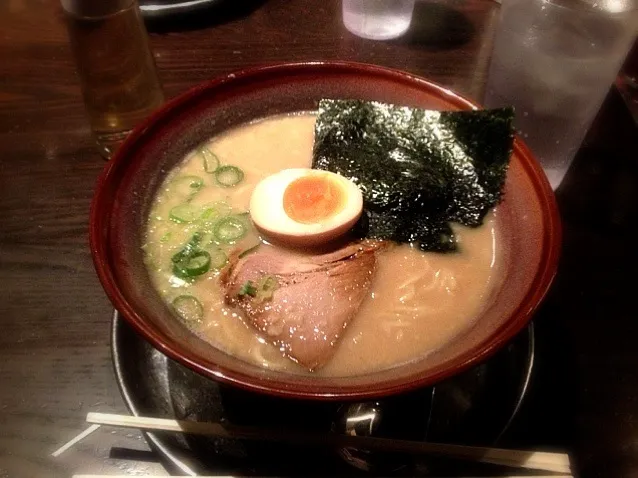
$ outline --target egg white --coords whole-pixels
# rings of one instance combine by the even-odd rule
[[[362,194],[356,184],[340,175],[326,171],[315,170],[307,168],[295,168],[280,171],[261,180],[254,189],[250,201],[250,215],[257,229],[268,238],[277,241],[299,246],[307,245],[309,246],[322,244],[338,238],[352,228],[362,214],[363,204]],[[283,197],[287,187],[296,179],[307,176],[329,176],[332,181],[340,185],[344,194],[344,205],[340,211],[326,219],[316,223],[301,223],[289,218],[284,209]]]

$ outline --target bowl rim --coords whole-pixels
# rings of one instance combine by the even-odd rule
[[[346,387],[315,384],[292,384],[276,379],[263,380],[258,377],[208,362],[171,340],[166,340],[164,334],[148,323],[133,309],[119,289],[110,266],[108,248],[109,240],[101,241],[101,233],[104,221],[110,224],[111,216],[105,218],[100,212],[104,210],[102,205],[107,198],[106,186],[116,167],[125,161],[138,141],[142,140],[174,110],[212,89],[231,82],[241,82],[269,75],[320,74],[324,72],[372,75],[386,80],[406,83],[429,91],[461,109],[479,109],[477,103],[443,86],[419,76],[400,70],[365,63],[342,61],[308,61],[304,62],[279,63],[242,69],[198,84],[165,103],[135,128],[105,166],[97,181],[90,209],[89,240],[92,258],[100,282],[111,302],[133,328],[162,353],[201,374],[218,381],[247,390],[287,398],[322,400],[344,400],[367,399],[396,394],[433,384],[478,364],[492,355],[516,335],[530,320],[550,288],[556,274],[562,241],[562,228],[554,193],[541,167],[529,149],[517,135],[512,152],[521,158],[520,164],[538,192],[539,205],[545,226],[539,267],[524,298],[505,323],[493,332],[489,337],[450,361],[443,369],[421,376],[408,376],[404,379],[387,383],[351,385]]]

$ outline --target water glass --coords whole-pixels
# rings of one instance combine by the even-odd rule
[[[592,121],[634,41],[637,29],[638,0],[506,0],[502,2],[500,23],[496,33],[494,50],[488,76],[484,103],[488,107],[512,105],[516,108],[515,125],[542,165],[554,190],[559,186]]]
[[[398,37],[407,31],[411,23],[415,0],[343,0],[342,5],[343,21],[344,25],[351,33],[364,38],[376,40],[384,40]]]

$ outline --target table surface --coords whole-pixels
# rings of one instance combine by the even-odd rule
[[[105,163],[96,153],[83,109],[81,94],[57,0],[6,0],[0,3],[0,285],[4,298],[0,303],[0,477],[65,477],[74,473],[167,474],[137,432],[101,429],[55,459],[49,454],[87,427],[83,419],[89,411],[126,413],[112,371],[109,342],[112,309],[94,273],[87,241],[89,203],[97,177]],[[635,313],[638,210],[638,173],[636,127],[615,90],[611,91],[557,196],[564,226],[563,256],[555,286],[535,319],[538,335],[537,365],[529,396],[508,437],[507,445],[530,448],[566,449],[573,454],[576,476],[615,478],[638,476],[638,321]],[[342,26],[338,0],[312,1],[271,0],[241,3],[243,10],[218,10],[197,16],[196,25],[185,22],[152,25],[151,42],[167,97],[175,96],[201,81],[239,68],[280,61],[330,59],[362,61],[403,69],[429,78],[478,100],[482,97],[499,5],[489,0],[458,0],[417,2],[414,25],[407,36],[397,41],[375,42],[354,37]],[[135,460],[121,460],[113,450],[128,449]]]

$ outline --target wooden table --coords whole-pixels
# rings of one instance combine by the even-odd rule
[[[95,276],[87,243],[88,209],[95,181],[104,164],[92,142],[57,0],[6,0],[0,3],[0,289],[4,297],[0,304],[0,477],[64,477],[76,473],[165,473],[138,433],[101,429],[56,459],[49,454],[84,429],[87,411],[126,413],[111,368],[109,337],[112,309]],[[578,477],[621,478],[638,475],[638,321],[636,317],[638,198],[638,173],[636,129],[618,95],[612,91],[573,167],[557,194],[565,228],[564,252],[558,280],[536,320],[538,335],[537,367],[529,397],[510,435],[508,444],[521,447],[566,449],[573,453]],[[403,40],[375,43],[352,36],[341,24],[338,0],[312,1],[271,0],[264,2],[244,2],[244,12],[215,12],[199,16],[197,28],[176,32],[167,24],[150,38],[168,98],[203,80],[247,66],[290,60],[337,59],[363,61],[403,69],[429,78],[481,100],[499,5],[487,0],[418,2],[413,30]],[[113,449],[139,450],[132,460],[120,461]]]

